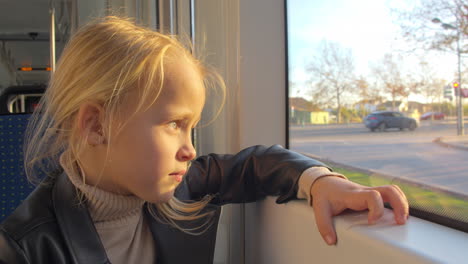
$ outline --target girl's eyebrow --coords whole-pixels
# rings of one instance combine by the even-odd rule
[[[166,116],[170,119],[189,120],[193,119],[196,121],[195,123],[199,122],[201,120],[201,116],[198,116],[198,117],[193,114],[193,112],[189,111],[185,112],[177,111],[173,111],[175,112],[168,111],[166,114]]]

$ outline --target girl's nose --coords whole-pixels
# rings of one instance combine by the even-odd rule
[[[188,161],[193,160],[196,156],[196,151],[190,141],[189,143],[184,145],[179,151],[177,155],[178,155],[178,159],[182,161]]]

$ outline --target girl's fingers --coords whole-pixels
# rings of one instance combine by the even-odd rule
[[[328,202],[326,201],[314,201],[313,207],[316,220],[316,224],[321,235],[324,240],[328,245],[332,245],[336,244],[336,234],[335,230],[333,226],[332,217],[332,211]]]
[[[398,186],[394,185],[387,186],[383,186],[372,188],[378,191],[382,197],[384,202],[389,202],[393,209],[395,217],[396,222],[399,224],[404,224],[409,214],[409,208],[407,200],[403,193]]]
[[[371,224],[375,223],[377,220],[381,218],[384,212],[384,207],[382,198],[381,193],[375,190],[367,190],[360,193],[365,197],[362,198],[366,201],[367,207],[369,211],[368,216],[368,222]]]
[[[330,176],[321,181],[316,183],[312,188],[312,192],[314,197],[313,203],[313,207],[315,214],[317,227],[321,235],[327,244],[331,245],[335,244],[337,240],[335,231],[332,220],[333,216],[338,214],[347,208],[360,211],[368,209],[368,223],[373,224],[384,215],[384,202],[389,202],[394,211],[395,219],[398,224],[404,224],[409,214],[409,209],[407,200],[404,194],[398,186],[393,185],[374,187],[366,187],[345,181],[338,181]]]
[[[392,184],[391,186],[397,190],[401,195],[402,196],[406,199],[406,197],[404,193],[398,185]]]

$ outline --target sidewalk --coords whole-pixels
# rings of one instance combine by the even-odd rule
[[[468,151],[468,135],[465,135],[461,136],[449,136],[439,137],[434,139],[433,142],[441,146],[448,148],[453,148]]]

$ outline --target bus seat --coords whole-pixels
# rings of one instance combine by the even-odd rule
[[[11,86],[1,91],[0,96],[0,114],[21,113],[32,113],[35,109],[39,103],[39,101],[46,89],[46,86],[41,84],[42,85],[33,85]]]
[[[0,222],[10,214],[29,194],[35,187],[27,181],[23,163],[23,137],[30,114],[10,114],[8,115],[0,115],[0,164],[1,168],[0,173]]]

